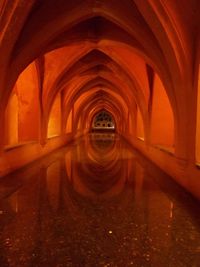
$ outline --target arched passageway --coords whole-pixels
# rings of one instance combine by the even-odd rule
[[[75,0],[71,1],[57,0],[0,0],[0,7],[0,138],[0,176],[3,180],[6,175],[15,175],[15,171],[35,162],[57,149],[73,143],[77,146],[76,152],[67,154],[65,158],[48,169],[43,168],[41,176],[45,177],[43,187],[51,193],[45,195],[55,212],[59,200],[54,201],[54,196],[58,195],[64,184],[59,174],[65,164],[70,178],[68,185],[74,187],[81,196],[114,195],[121,192],[125,200],[126,193],[119,187],[125,182],[136,186],[135,192],[136,200],[143,188],[143,179],[148,171],[132,160],[134,156],[129,148],[134,148],[157,165],[162,170],[199,200],[200,198],[200,97],[199,86],[200,42],[199,21],[200,0],[170,0],[166,1],[154,0]],[[165,202],[170,217],[173,212],[173,203]],[[68,208],[73,214],[77,214],[77,208],[72,205]],[[100,183],[99,176],[105,176],[105,185]],[[115,263],[105,263],[104,266],[119,266]],[[152,262],[156,266],[166,266],[162,263]],[[54,177],[58,177],[58,184],[54,184]],[[148,219],[153,223],[153,212]],[[92,176],[96,182],[90,186]],[[155,202],[150,196],[148,203]],[[73,264],[84,266],[85,262]],[[131,180],[135,173],[137,173],[135,180]],[[130,144],[125,149],[124,142]],[[168,220],[163,213],[163,220]],[[13,204],[8,205],[12,211]],[[121,204],[126,206],[124,199]],[[138,262],[139,266],[146,264]],[[77,164],[72,161],[75,157]],[[97,263],[91,263],[93,267]]]
[[[101,110],[96,114],[95,115],[93,118],[91,127],[91,131],[115,131],[116,129],[116,125],[115,121],[113,117],[110,113],[105,110]]]

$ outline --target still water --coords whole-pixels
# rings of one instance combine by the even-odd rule
[[[139,267],[200,267],[200,213],[199,203],[195,202],[189,194],[185,192],[165,174],[135,151],[117,135],[95,133],[86,136],[17,172],[0,180],[0,267],[97,267],[126,267],[130,266]]]

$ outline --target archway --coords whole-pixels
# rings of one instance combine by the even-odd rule
[[[115,121],[113,117],[110,113],[105,110],[101,110],[93,117],[92,126],[92,131],[100,131],[115,131],[116,127],[116,125]]]

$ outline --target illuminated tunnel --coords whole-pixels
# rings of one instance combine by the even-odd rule
[[[200,0],[0,0],[0,267],[196,267],[200,267],[200,60]]]
[[[111,127],[119,134],[196,196],[200,197],[200,173],[196,166],[200,163],[199,144],[199,91],[199,18],[197,10],[199,10],[199,1],[178,1],[132,0],[120,1],[116,0],[66,1],[45,0],[41,1],[32,0],[27,4],[25,0],[2,0],[0,4],[1,18],[0,23],[0,66],[1,70],[0,87],[0,119],[1,133],[0,148],[1,154],[0,175],[3,176],[37,159],[66,144],[70,141],[91,131],[96,114],[103,111],[113,117]]]

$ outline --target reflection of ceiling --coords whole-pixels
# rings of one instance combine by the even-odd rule
[[[80,147],[77,146],[73,157],[73,179],[79,180],[89,189],[97,194],[102,194],[112,189],[115,184],[122,180],[126,179],[126,174],[127,166],[123,164],[123,153],[122,144],[117,138],[114,134],[109,135],[105,134],[97,134],[93,133],[88,135],[86,139],[82,140],[79,145]]]

